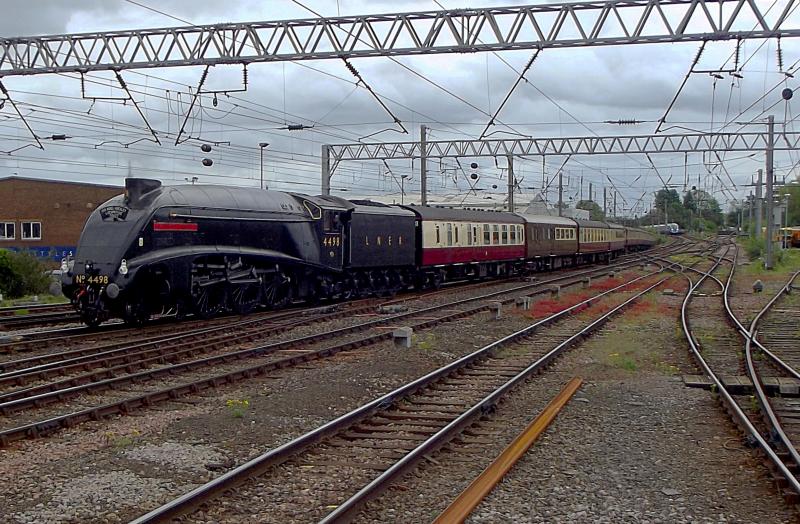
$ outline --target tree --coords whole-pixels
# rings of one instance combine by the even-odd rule
[[[780,194],[789,194],[789,207],[787,220],[787,224],[791,226],[800,226],[800,181],[788,184],[779,190]]]
[[[577,210],[578,209],[586,210],[590,212],[590,220],[596,220],[601,221],[605,220],[605,216],[602,210],[599,205],[595,202],[590,200],[582,200],[575,206]]]

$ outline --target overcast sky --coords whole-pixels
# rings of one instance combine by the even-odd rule
[[[190,67],[123,71],[123,76],[163,145],[155,145],[144,121],[130,102],[90,98],[125,98],[112,73],[87,74],[83,95],[80,78],[73,74],[6,78],[2,80],[37,135],[67,134],[68,141],[44,141],[45,151],[28,147],[0,157],[0,174],[120,184],[128,173],[174,183],[196,176],[200,182],[258,187],[260,172],[259,141],[271,144],[264,151],[264,173],[270,188],[318,194],[320,145],[352,142],[373,134],[372,141],[418,140],[421,123],[431,127],[431,139],[477,138],[513,83],[532,52],[511,51],[499,53],[352,59],[352,63],[409,133],[405,134],[339,60],[251,64],[247,92],[233,92],[242,89],[242,66],[212,67],[203,90],[229,90],[229,94],[205,95],[187,120],[181,145],[174,144],[203,67]],[[544,50],[500,114],[493,137],[514,137],[510,132],[537,137],[579,136],[652,133],[701,46],[699,42],[576,49]],[[314,17],[309,11],[289,0],[246,1],[174,0],[3,0],[0,34],[5,37],[185,25],[176,18],[195,24]],[[692,74],[662,129],[669,133],[683,130],[740,129],[739,123],[762,118],[770,105],[778,123],[795,118],[791,104],[780,101],[781,87],[798,88],[798,82],[779,72],[775,41],[751,41],[741,45],[742,78]],[[682,191],[687,173],[691,184],[706,188],[722,201],[751,191],[743,186],[764,162],[764,154],[727,153],[722,165],[709,155],[653,155],[659,173]],[[586,198],[589,182],[619,189],[629,205],[662,185],[645,156],[575,156],[564,165],[566,196],[579,197],[581,177]],[[349,163],[339,166],[332,184],[342,196],[399,192],[394,179],[407,174],[406,191],[417,191],[419,162],[404,161],[382,162]],[[470,162],[476,161],[480,194],[503,191],[505,159],[462,159],[462,171],[452,159],[429,161],[430,190],[439,193],[465,192]],[[306,0],[303,4],[325,16],[439,9],[435,1]],[[536,193],[557,171],[565,158],[548,156],[544,167],[540,158],[515,159],[515,172],[526,192]],[[35,142],[8,102],[0,110],[0,151],[9,151]],[[708,43],[696,69],[732,68],[733,43]],[[800,45],[786,38],[781,44],[784,70],[800,61]],[[777,153],[777,172],[781,179],[800,158],[798,154]],[[623,126],[604,124],[603,120],[638,119],[642,124]],[[794,13],[782,27],[800,29],[800,14]],[[482,1],[470,7],[530,3]],[[289,124],[315,127],[301,131],[286,130]],[[465,7],[451,0],[440,0],[446,8]],[[781,11],[787,0],[778,0],[771,14]],[[213,144],[210,154],[200,151],[201,143]],[[748,110],[767,90],[778,88]],[[202,158],[210,158],[215,164],[204,168]],[[756,1],[766,11],[773,2]]]

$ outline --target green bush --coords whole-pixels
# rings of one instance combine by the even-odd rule
[[[763,238],[757,237],[752,237],[747,239],[744,243],[745,250],[750,260],[753,261],[759,258],[762,254],[765,248],[765,242]]]
[[[16,298],[31,294],[40,294],[48,291],[49,279],[45,272],[45,267],[34,257],[27,253],[19,253],[0,249],[0,293],[9,298]]]

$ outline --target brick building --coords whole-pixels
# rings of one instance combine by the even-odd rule
[[[29,250],[39,257],[60,261],[63,256],[74,252],[86,219],[95,208],[110,198],[123,192],[122,187],[11,176],[0,178],[0,249]]]

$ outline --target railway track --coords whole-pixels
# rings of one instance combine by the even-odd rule
[[[763,308],[755,317],[749,327],[745,327],[732,310],[729,294],[737,260],[737,248],[733,247],[733,255],[726,260],[731,264],[724,282],[710,272],[701,276],[694,282],[689,279],[690,286],[681,308],[682,326],[693,355],[723,402],[725,408],[753,446],[760,450],[776,482],[789,503],[797,503],[800,495],[800,483],[794,474],[800,466],[800,455],[794,445],[797,434],[796,430],[785,431],[783,421],[788,421],[793,429],[794,422],[800,415],[800,406],[796,401],[770,398],[766,393],[764,372],[769,372],[773,381],[775,373],[800,380],[800,374],[792,364],[786,362],[756,338],[759,323],[787,291],[792,289],[792,284],[800,272],[794,274],[787,284]],[[695,328],[699,311],[691,307],[695,299],[706,294],[697,292],[710,280],[714,282],[711,287],[717,289],[718,305],[711,310],[715,316],[722,307],[726,337],[711,339]],[[745,372],[756,395],[744,396],[740,390],[745,381],[735,378]],[[800,351],[796,344],[792,344],[791,352],[785,356],[789,357]],[[726,259],[724,255],[716,262],[714,270],[718,269]],[[778,344],[779,351],[786,351],[786,346]],[[800,311],[795,305],[794,314],[795,319]],[[786,330],[786,317],[784,317],[782,333]],[[755,346],[761,357],[753,355]]]
[[[189,513],[202,504],[207,504],[231,489],[233,501],[224,505],[225,511],[245,506],[249,516],[254,508],[249,504],[255,493],[270,501],[270,516],[276,520],[321,520],[327,522],[349,521],[365,502],[376,497],[395,480],[414,468],[416,464],[471,427],[479,419],[496,410],[501,399],[528,378],[540,372],[564,351],[578,343],[632,303],[669,279],[659,274],[662,270],[633,279],[562,310],[403,386],[254,459],[134,521],[138,524],[167,521]],[[235,520],[242,515],[221,514],[212,508],[206,510],[205,518],[220,519],[227,517]],[[587,307],[601,301],[610,301],[609,309]]]
[[[173,316],[164,316],[152,320],[143,327],[130,327],[120,322],[107,323],[91,330],[85,326],[33,331],[21,331],[26,328],[30,329],[42,325],[32,321],[3,329],[3,319],[0,317],[0,328],[5,331],[11,331],[0,338],[0,355],[4,354],[30,351],[42,347],[80,344],[84,341],[102,338],[104,342],[111,338],[123,340],[132,336],[139,336],[143,330],[150,332],[154,330],[165,333],[178,333],[189,330],[195,327],[200,328],[213,324],[224,324],[240,318],[235,316],[219,317],[209,320],[195,320],[191,318],[176,323]],[[465,282],[457,282],[443,286],[441,290],[403,293],[397,301],[409,300],[421,296],[430,297],[464,287],[478,288],[495,285],[505,280],[491,280],[479,283]],[[662,247],[662,250],[686,249],[686,243],[678,241]],[[611,267],[633,260],[640,254],[630,254],[619,258]],[[343,301],[325,304],[329,306],[348,303]],[[70,306],[67,310],[75,315]],[[76,315],[75,322],[79,321]]]
[[[6,317],[11,316],[34,314],[43,313],[60,312],[72,310],[71,305],[63,303],[61,304],[37,304],[14,306],[0,307],[0,320]]]
[[[310,360],[329,357],[337,353],[391,338],[391,331],[385,327],[400,322],[418,329],[485,311],[489,306],[488,301],[512,302],[521,294],[550,293],[552,284],[571,285],[582,284],[587,276],[609,272],[609,267],[601,267],[490,293],[372,320],[302,337],[290,338],[264,345],[230,349],[232,335],[240,343],[244,335],[240,332],[216,337],[208,333],[194,334],[169,346],[169,341],[151,341],[142,346],[109,349],[101,355],[73,354],[65,362],[49,361],[26,367],[22,364],[0,376],[6,386],[0,397],[3,428],[0,432],[0,444],[5,445],[15,440],[42,436],[72,425],[134,410],[187,395],[195,395],[210,388],[260,375]],[[103,366],[121,361],[126,361],[98,371],[74,375],[64,380],[40,383],[18,389],[8,389],[9,384],[22,384],[96,365]],[[291,327],[291,320],[286,326],[252,326],[263,337],[270,329],[287,331]],[[54,404],[67,404],[55,411],[50,409],[45,418],[34,413]],[[217,352],[207,357],[186,360],[203,349]],[[101,394],[105,402],[97,406],[97,399],[85,396]],[[325,343],[332,338],[344,340],[331,345]],[[244,367],[237,362],[248,359],[248,366]],[[635,265],[640,261],[629,261],[624,265]],[[167,383],[163,384],[152,384],[156,379]],[[172,350],[173,354],[164,354],[161,350]],[[133,396],[127,390],[137,390]]]
[[[9,331],[18,330],[35,327],[47,326],[56,324],[77,323],[81,321],[79,315],[70,309],[25,314],[9,315],[0,317],[0,331]]]

